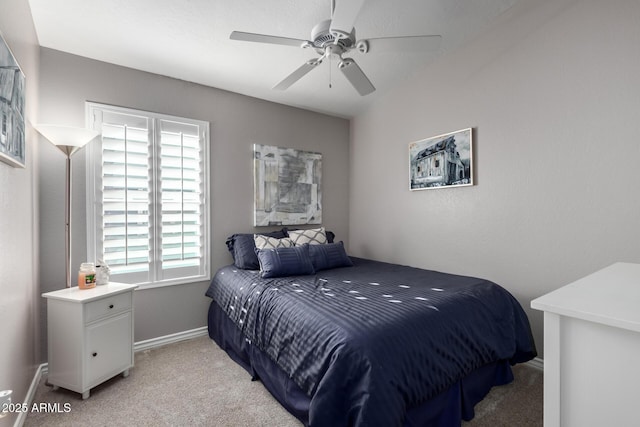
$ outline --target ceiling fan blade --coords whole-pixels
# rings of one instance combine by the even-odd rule
[[[401,52],[408,53],[428,51],[434,51],[438,50],[441,44],[442,38],[440,35],[424,35],[420,36],[409,36],[393,37],[373,38],[364,40],[368,45],[368,52]]]
[[[375,88],[368,78],[354,60],[350,58],[344,58],[338,65],[339,68],[345,76],[362,97],[375,91]]]
[[[272,44],[285,45],[297,47],[300,47],[307,42],[306,40],[267,35],[237,31],[233,31],[230,35],[230,39],[233,40],[255,42]]]
[[[365,1],[366,0],[336,0],[333,12],[330,28],[331,34],[339,38],[345,38],[349,36],[353,30],[355,21]]]
[[[273,89],[278,90],[286,90],[292,85],[304,76],[322,62],[321,60],[317,59],[311,59],[297,69],[274,87]]]

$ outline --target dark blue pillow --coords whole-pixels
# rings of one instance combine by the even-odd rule
[[[347,255],[342,241],[328,244],[309,245],[309,252],[315,271],[323,270],[341,267],[354,266],[351,260]]]
[[[256,251],[260,266],[261,274],[262,278],[268,278],[289,276],[314,274],[314,268],[309,255],[309,245],[305,245],[292,247],[269,249],[258,249]]]
[[[252,270],[256,270],[260,268],[256,252],[256,248],[253,234],[235,234],[226,239],[226,245],[234,260],[234,263],[238,268]],[[274,231],[275,232],[259,233],[259,234],[271,237],[280,238],[288,237],[287,236],[284,230]]]

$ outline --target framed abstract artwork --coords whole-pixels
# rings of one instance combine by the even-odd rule
[[[2,36],[0,34],[0,160],[14,167],[25,167],[25,77],[11,51]]]
[[[288,148],[255,144],[254,149],[254,226],[320,224],[322,220],[322,153],[309,152]]]
[[[473,185],[473,176],[472,129],[469,128],[409,143],[410,190],[416,190],[465,186]]]

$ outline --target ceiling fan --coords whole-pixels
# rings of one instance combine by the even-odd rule
[[[285,90],[323,62],[322,60],[337,56],[338,62],[338,68],[361,96],[365,96],[376,90],[374,86],[353,58],[342,56],[352,51],[365,54],[371,51],[412,51],[438,48],[442,37],[438,35],[404,36],[398,37],[371,38],[363,40],[356,40],[354,23],[363,5],[366,0],[342,0],[337,3],[331,0],[331,19],[321,21],[311,30],[311,39],[307,40],[236,31],[231,32],[230,39],[235,40],[300,47],[306,49],[314,49],[319,57],[310,59],[274,87],[277,90]]]

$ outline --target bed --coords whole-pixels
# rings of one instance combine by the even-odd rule
[[[531,360],[536,354],[528,320],[521,306],[509,292],[491,281],[346,256],[342,243],[333,243],[329,240],[318,245],[305,243],[286,247],[255,250],[259,269],[245,265],[231,246],[234,264],[218,269],[206,294],[212,299],[209,310],[208,327],[210,337],[256,379],[260,379],[275,398],[306,426],[454,426],[473,417],[473,406],[484,397],[491,387],[512,382],[511,365]]]

